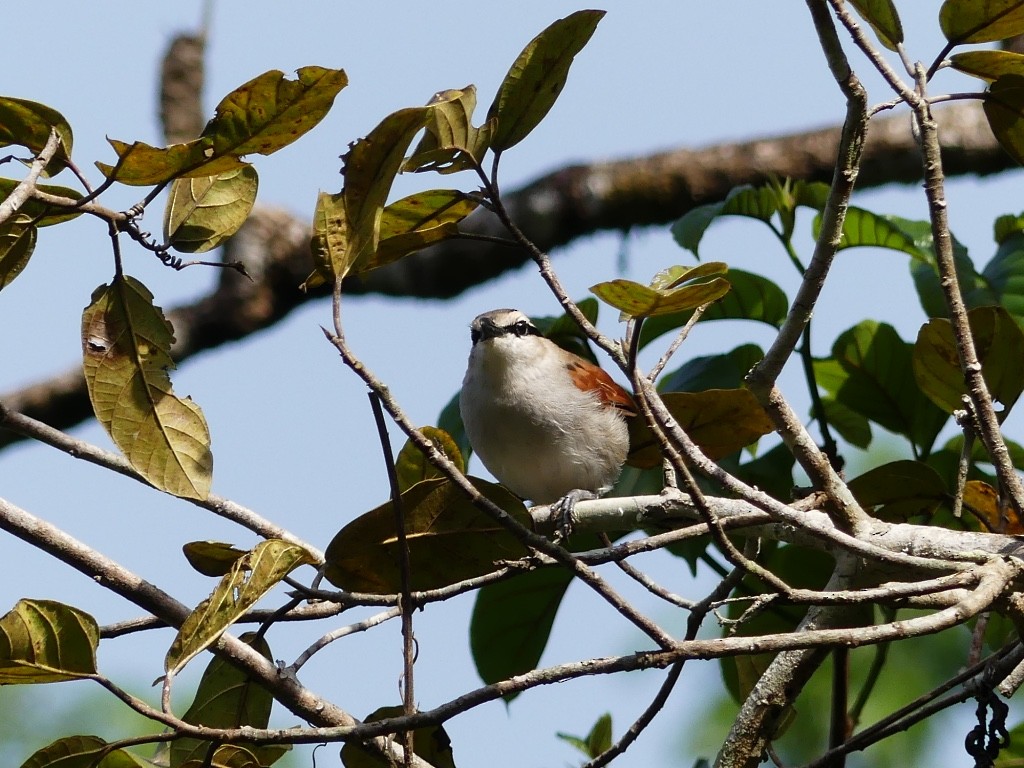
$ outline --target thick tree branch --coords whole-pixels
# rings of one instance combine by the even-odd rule
[[[761,182],[770,175],[827,181],[832,177],[842,127],[694,149],[681,149],[649,156],[562,168],[504,196],[505,205],[516,224],[541,250],[549,252],[594,232],[668,223],[699,204],[721,199],[736,185]],[[173,353],[179,361],[273,325],[299,305],[325,293],[305,295],[296,288],[311,271],[308,222],[282,210],[258,206],[244,228],[225,246],[224,261],[244,263],[253,281],[226,270],[215,292],[195,303],[168,311],[178,339]],[[432,247],[389,266],[346,282],[346,294],[368,293],[446,299],[525,264],[531,259],[526,250],[477,240],[456,240]],[[1013,160],[997,145],[977,104],[958,103],[937,113],[946,175],[985,175],[1015,168]],[[891,183],[920,183],[921,177],[920,153],[909,130],[906,114],[875,120],[864,150],[858,184],[862,188]],[[79,366],[0,397],[11,409],[65,429],[89,417],[91,412]],[[490,214],[482,212],[469,220],[464,228],[477,234],[505,235],[502,225]],[[23,438],[2,430],[0,447]]]

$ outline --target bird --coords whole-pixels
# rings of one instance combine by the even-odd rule
[[[540,505],[553,504],[552,510],[568,530],[573,505],[578,501],[604,495],[618,478],[629,449],[628,419],[638,414],[634,399],[600,367],[564,349],[543,336],[527,316],[519,310],[505,308],[479,314],[470,324],[472,346],[459,400],[460,410],[469,443],[493,477],[519,497]]]

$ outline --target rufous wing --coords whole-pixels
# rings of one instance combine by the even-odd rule
[[[627,416],[636,416],[638,412],[635,402],[629,393],[612,379],[603,369],[583,359],[575,357],[565,365],[575,386],[584,391],[595,391],[603,404],[619,409]]]

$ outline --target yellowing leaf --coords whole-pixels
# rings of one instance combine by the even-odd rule
[[[520,542],[501,525],[473,506],[462,492],[447,480],[434,479],[421,482],[400,494],[411,566],[411,586],[414,591],[433,589],[493,571],[497,561],[522,557],[527,552]],[[386,503],[348,523],[334,538],[326,550],[326,577],[340,589],[378,594],[394,594],[401,590],[400,552],[392,503]],[[526,525],[530,525],[530,518],[522,502],[501,486],[472,477],[471,482],[485,496]]]
[[[75,679],[96,673],[95,653],[99,640],[99,632],[95,620],[89,615],[75,608],[53,601],[23,599],[18,602],[12,610],[0,618],[0,684],[48,683]]]
[[[248,553],[227,543],[211,541],[196,541],[186,543],[182,548],[185,556],[190,565],[198,572],[206,576],[220,577],[227,573],[238,559]]]
[[[265,594],[293,570],[303,564],[311,564],[315,561],[304,548],[282,540],[272,539],[262,542],[243,557],[238,559],[210,596],[199,605],[184,621],[166,656],[165,667],[168,673],[175,674],[192,658],[210,645]]]
[[[424,135],[411,156],[403,165],[403,170],[407,172],[435,171],[443,175],[479,166],[489,144],[493,121],[489,121],[479,128],[472,126],[472,117],[476,104],[476,86],[470,85],[463,89],[453,89],[437,93],[427,105],[431,108],[428,114]]]
[[[1006,535],[1019,536],[1024,534],[1024,525],[1011,504],[1000,504],[997,490],[987,483],[979,480],[969,480],[965,485],[963,497],[964,507],[979,519],[987,530]]]
[[[264,73],[238,88],[223,99],[199,139],[159,149],[139,141],[132,144],[110,139],[118,158],[117,165],[96,163],[105,176],[128,185],[151,185],[163,183],[177,177],[213,176],[245,165],[239,158],[252,153],[268,155],[290,144],[319,123],[331,107],[336,96],[349,82],[344,71],[312,66],[298,69],[296,80],[287,80],[282,72],[275,70]]]
[[[700,392],[669,392],[661,395],[666,407],[680,426],[708,457],[717,460],[737,451],[773,431],[773,424],[752,393],[745,389],[712,389]],[[630,419],[630,452],[626,463],[642,469],[660,465],[661,455],[657,441],[642,418]]]
[[[590,39],[605,12],[594,10],[582,10],[558,20],[545,29],[524,48],[506,75],[488,111],[488,120],[496,119],[496,125],[491,136],[491,147],[497,151],[507,150],[525,138],[548,113],[564,86],[575,55],[580,52]]]
[[[420,481],[444,477],[441,472],[429,462],[426,455],[409,439],[401,450],[396,461],[396,469],[400,491],[407,490]],[[421,432],[432,441],[436,448],[447,456],[461,471],[465,473],[465,464],[460,450],[452,437],[445,430],[430,426],[421,427]]]
[[[52,129],[56,130],[60,143],[52,159],[42,173],[46,176],[51,176],[63,169],[70,157],[73,143],[72,129],[63,116],[57,111],[43,104],[18,98],[0,97],[0,147],[18,145],[26,147],[39,154],[48,141]]]
[[[1012,74],[1024,76],[1024,55],[1010,51],[996,50],[975,50],[952,55],[950,59],[952,66],[956,69],[967,74],[987,80],[991,82],[1004,75]]]
[[[709,303],[725,295],[730,290],[730,283],[724,278],[716,277],[704,282],[665,289],[652,288],[639,283],[621,278],[592,286],[589,290],[610,305],[618,309],[627,317],[650,317],[684,311]]]
[[[137,757],[123,749],[115,749],[100,737],[88,735],[80,735],[61,738],[38,750],[23,764],[20,768],[150,768],[152,764]]]
[[[23,216],[19,216],[0,225],[0,290],[7,286],[21,273],[28,262],[34,250],[37,232],[37,228],[27,222]]]
[[[212,250],[237,231],[248,217],[256,198],[258,186],[258,174],[250,164],[212,176],[175,179],[171,186],[165,211],[164,228],[166,241],[179,252],[198,253]]]
[[[97,418],[134,468],[155,487],[178,496],[203,499],[208,495],[212,476],[212,459],[209,431],[201,410],[190,398],[181,399],[174,395],[168,371],[174,367],[170,354],[173,333],[161,310],[153,304],[153,297],[146,287],[132,277],[123,276],[93,292],[92,301],[83,313],[82,338],[85,377],[91,401]]]
[[[940,10],[939,22],[942,30],[948,41],[955,44],[991,42],[1011,38],[1024,32],[1024,2],[1019,0],[945,0]]]

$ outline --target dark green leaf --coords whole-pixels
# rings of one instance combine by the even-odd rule
[[[733,468],[726,458],[722,465],[747,484],[752,485],[780,500],[788,502],[792,499],[794,486],[793,471],[795,459],[792,453],[784,444],[780,444],[744,463]]]
[[[839,246],[840,250],[859,246],[884,248],[904,252],[918,260],[927,261],[927,256],[917,245],[912,235],[900,228],[898,219],[878,215],[866,210],[851,206],[844,220]],[[821,215],[815,218],[813,230],[816,239],[820,233]]]
[[[591,347],[587,336],[573,318],[567,313],[558,316],[540,317],[531,318],[535,325],[544,336],[568,351],[596,364],[597,360]],[[577,302],[577,306],[581,312],[592,324],[596,323],[600,304],[595,298],[587,297]]]
[[[526,46],[508,71],[488,111],[488,121],[497,120],[491,138],[491,146],[496,152],[507,150],[525,138],[548,113],[564,86],[574,58],[589,41],[605,12],[594,10],[583,10],[574,13],[551,24]]]
[[[904,38],[902,26],[895,6],[891,0],[850,0],[851,4],[875,31],[883,45],[891,50],[896,50],[898,44],[903,42]]]
[[[164,229],[166,241],[176,250],[187,253],[202,253],[217,247],[240,228],[247,218],[254,204],[258,188],[258,174],[250,164],[211,176],[176,179],[171,185],[165,210]]]
[[[57,111],[40,103],[12,97],[0,97],[0,147],[15,145],[24,146],[37,154],[46,146],[52,129],[56,130],[60,143],[50,162],[43,171],[43,175],[52,176],[65,167],[71,155],[73,143],[72,129],[63,116]]]
[[[998,304],[1006,308],[1019,324],[1024,324],[1024,234],[1010,234],[1000,245],[996,253],[983,270],[981,277],[984,281],[987,290],[978,292],[979,298],[970,295],[964,299],[971,308],[985,304]],[[982,300],[993,296],[988,302]]]
[[[1024,0],[945,0],[940,10],[939,22],[942,30],[948,41],[955,44],[989,42],[1007,39],[1024,33]]]
[[[891,326],[868,320],[863,322],[840,335],[833,347],[833,358],[839,364],[838,369],[816,360],[815,370],[819,383],[840,403],[891,431],[908,437],[925,456],[948,417],[917,388],[913,375],[912,346],[901,339]]]
[[[455,768],[450,738],[441,725],[431,725],[413,730],[413,753],[435,768]],[[371,750],[354,740],[348,740],[341,749],[341,757],[344,768],[391,768],[395,763],[379,753]],[[404,707],[398,706],[386,706],[379,708],[365,718],[364,722],[368,723],[405,715]]]
[[[0,619],[0,685],[56,682],[71,680],[96,673],[95,653],[100,638],[96,621],[89,615],[77,609],[54,601],[22,599]]]
[[[545,648],[559,605],[574,575],[564,568],[541,568],[507,580],[487,585],[478,591],[470,626],[470,644],[477,671],[484,683],[489,684],[531,671],[536,667]],[[517,694],[511,694],[505,697],[510,702]]]
[[[1008,312],[1002,307],[979,307],[969,311],[968,316],[978,358],[982,365],[982,372],[991,394],[1004,408],[1003,418],[1013,406],[1024,389],[1024,378],[1020,375],[1024,367],[1024,333]],[[920,331],[913,352],[914,376],[922,391],[938,406],[949,413],[964,407],[962,398],[967,391],[960,365],[957,347],[950,322],[944,319],[931,319]]]
[[[27,264],[35,248],[37,232],[37,227],[27,222],[24,217],[18,216],[0,225],[0,290],[10,284],[23,270]]]
[[[849,488],[862,506],[873,509],[876,516],[888,521],[905,521],[919,516],[929,517],[949,496],[949,490],[939,473],[923,461],[899,460],[872,469],[849,482]]]
[[[870,423],[866,417],[833,398],[823,396],[822,403],[828,424],[845,440],[853,446],[866,450],[872,441],[872,434]]]
[[[698,248],[706,230],[715,219],[722,216],[731,215],[753,218],[767,223],[779,209],[778,191],[770,186],[757,187],[743,186],[732,189],[724,201],[702,205],[690,210],[674,223],[671,228],[672,235],[679,245],[691,251],[699,258]]]
[[[612,747],[612,718],[610,713],[604,713],[595,723],[586,737],[582,738],[559,732],[555,733],[559,738],[574,746],[589,758],[594,758]]]
[[[526,554],[525,548],[507,529],[476,508],[459,489],[447,480],[434,479],[420,482],[402,494],[401,499],[411,566],[411,586],[416,591],[434,589],[494,571],[496,561],[516,559]],[[326,550],[326,577],[341,589],[378,594],[395,594],[401,590],[400,551],[398,547],[393,507],[390,501],[348,523],[334,538]],[[484,495],[522,523],[530,526],[531,519],[522,502],[501,486],[474,478],[473,485]]]
[[[30,220],[37,226],[48,226],[73,219],[81,215],[80,211],[64,209],[30,198],[18,210],[21,215]],[[82,194],[78,191],[67,187],[52,185],[37,184],[35,189],[48,194],[73,200],[81,200]],[[19,183],[16,179],[0,178],[0,202],[7,198]]]
[[[221,577],[230,571],[236,561],[247,553],[227,543],[212,541],[196,541],[186,543],[182,548],[188,563],[198,572],[206,576],[215,577]]]
[[[1024,76],[1016,74],[1007,74],[999,77],[990,86],[983,104],[984,111],[992,131],[999,143],[1017,163],[1024,164]]]
[[[754,344],[744,344],[725,354],[692,358],[679,368],[663,377],[658,384],[659,391],[668,392],[698,392],[711,389],[737,389],[742,387],[745,376],[755,364],[763,358],[764,354],[760,347]]]
[[[61,738],[38,750],[26,761],[22,764],[20,768],[143,768],[153,765],[122,749],[112,749],[108,743],[98,736],[80,735]]]
[[[1020,215],[1006,214],[996,218],[993,228],[994,230],[994,239],[998,245],[1003,245],[1011,236],[1024,233],[1024,214]]]
[[[118,157],[116,165],[96,163],[106,177],[130,185],[156,185],[178,177],[211,176],[243,166],[241,157],[254,153],[268,155],[290,144],[318,124],[330,109],[336,96],[348,83],[344,71],[311,66],[298,69],[295,81],[286,79],[284,73],[276,70],[269,71],[244,84],[224,98],[217,107],[214,118],[207,124],[199,139],[159,149],[139,141],[131,144],[113,139],[109,140]]]

